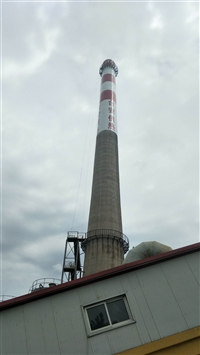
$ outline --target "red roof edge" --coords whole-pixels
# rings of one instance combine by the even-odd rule
[[[187,246],[183,247],[150,257],[118,266],[111,269],[106,270],[93,274],[84,277],[79,279],[57,285],[56,286],[20,296],[11,299],[0,303],[0,311],[6,310],[6,309],[14,307],[43,298],[62,292],[75,288],[84,286],[89,284],[95,282],[102,280],[121,274],[129,272],[143,268],[163,262],[195,252],[200,251],[200,242]]]

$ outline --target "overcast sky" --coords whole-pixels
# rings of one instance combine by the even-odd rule
[[[73,230],[86,233],[90,201],[100,93],[100,83],[99,68],[105,59],[112,58],[120,69],[117,79],[117,101],[121,202],[124,234],[128,237],[132,248],[143,241],[155,240],[170,246],[174,249],[197,242],[199,238],[198,215],[198,88],[199,73],[198,52],[198,2],[107,2],[77,1],[69,2],[4,2],[2,4],[2,73],[3,77],[2,92],[2,162],[3,280],[1,293],[17,296],[27,293],[33,281],[39,278],[52,277],[60,278],[67,232]]]

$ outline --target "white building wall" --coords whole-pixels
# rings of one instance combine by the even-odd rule
[[[199,325],[199,285],[198,270],[199,264],[198,253],[193,253],[186,256],[180,257],[124,274],[77,288],[23,305],[6,310],[1,313],[2,321],[2,354],[83,354],[114,354],[121,351],[142,345],[179,332],[195,327]],[[126,294],[131,311],[136,323],[131,324],[90,337],[87,336],[85,324],[81,306],[96,302],[123,294]]]

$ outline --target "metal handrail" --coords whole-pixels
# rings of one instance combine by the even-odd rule
[[[70,237],[71,237],[79,239],[84,239],[86,237],[86,233],[84,232],[72,231],[68,231],[67,236]]]
[[[53,286],[55,286],[61,283],[61,281],[60,279],[52,278],[43,278],[35,280],[29,290],[29,293],[33,292],[37,290],[42,290],[40,289],[47,288]]]
[[[96,230],[88,231],[86,234],[86,240],[81,243],[81,247],[84,252],[85,252],[88,240],[94,239],[95,238],[104,237],[116,239],[120,242],[123,248],[124,252],[124,255],[129,249],[129,241],[128,237],[124,234],[122,232],[110,229],[94,229]]]
[[[15,296],[9,295],[0,295],[0,302],[2,302],[10,299],[15,298]]]

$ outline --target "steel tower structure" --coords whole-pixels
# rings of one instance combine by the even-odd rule
[[[117,266],[122,264],[124,257],[124,253],[128,251],[129,245],[127,237],[122,232],[122,224],[120,194],[119,174],[118,151],[117,120],[116,93],[116,77],[118,73],[118,68],[112,60],[108,59],[103,62],[99,72],[101,77],[100,101],[98,123],[93,178],[92,192],[89,216],[88,229],[86,236],[86,240],[82,243],[82,248],[85,252],[84,272],[84,276]]]

